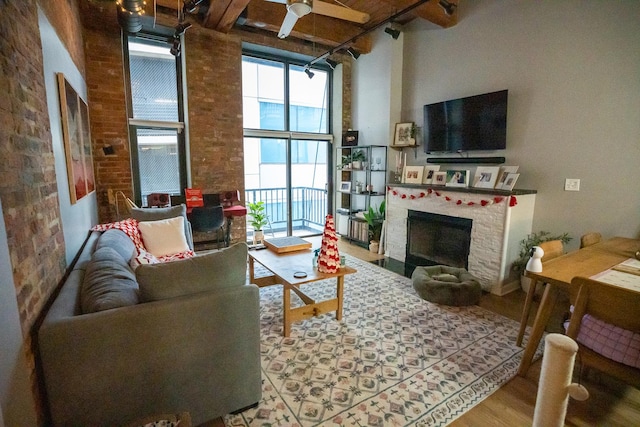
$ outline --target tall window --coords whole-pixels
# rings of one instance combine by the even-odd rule
[[[137,202],[146,207],[146,195],[158,192],[180,194],[187,184],[186,169],[186,153],[184,132],[181,84],[182,77],[180,60],[170,53],[171,45],[167,43],[166,38],[140,34],[128,37],[127,44],[130,91],[129,125],[134,183],[134,195]]]
[[[329,143],[333,137],[329,134],[330,112],[330,69],[313,69],[314,77],[310,79],[304,69],[304,63],[293,61],[286,58],[246,53],[243,57],[243,107],[246,199],[249,203],[259,199],[265,202],[270,225],[268,232],[305,236],[321,232],[326,214],[330,210],[326,190],[328,186],[330,157]],[[253,230],[248,229],[249,236]]]

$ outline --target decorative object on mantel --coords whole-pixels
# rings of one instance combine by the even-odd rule
[[[500,169],[500,173],[495,186],[495,189],[504,189],[503,187],[506,181],[507,177],[510,173],[515,173],[519,170],[519,166],[501,166]]]
[[[446,171],[436,171],[435,173],[434,171],[433,181],[433,185],[445,186],[446,182]]]
[[[479,205],[483,207],[493,204],[500,203],[506,199],[509,199],[509,207],[513,207],[517,205],[517,200],[516,196],[496,196],[489,200],[484,199],[479,202],[473,201],[467,201],[460,199],[455,200],[448,196],[444,196],[438,191],[432,189],[428,189],[425,191],[421,191],[418,195],[413,194],[401,193],[396,190],[393,190],[389,185],[386,190],[395,196],[397,196],[403,199],[415,199],[427,197],[434,195],[438,197],[443,197],[448,202],[452,202],[457,205],[470,206],[477,206]]]
[[[455,187],[468,187],[470,171],[468,170],[456,169],[446,170],[446,186]]]
[[[512,190],[520,174],[518,173],[509,173],[506,177],[505,181],[502,187],[503,190],[510,191]]]
[[[439,165],[435,166],[430,166],[428,165],[424,167],[423,179],[422,183],[425,184],[433,184],[434,182],[434,173],[440,170],[440,166]]]
[[[473,186],[477,188],[486,188],[493,189],[497,181],[500,170],[500,167],[477,167],[475,173],[474,181]]]
[[[413,184],[422,184],[422,178],[424,170],[424,166],[411,166],[405,165],[403,171],[403,182]]]

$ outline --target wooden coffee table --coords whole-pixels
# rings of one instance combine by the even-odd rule
[[[283,284],[283,336],[289,337],[291,329],[291,323],[313,317],[325,313],[335,311],[337,320],[342,320],[343,302],[344,275],[357,272],[354,268],[343,266],[336,274],[327,274],[319,272],[312,266],[313,260],[313,251],[310,249],[278,254],[269,249],[255,250],[249,250],[249,267],[250,283],[254,283],[260,287],[278,284]],[[315,301],[301,291],[300,285],[307,284],[330,278],[335,278],[337,287],[336,298],[322,301]],[[254,272],[255,261],[259,263],[273,274],[272,275],[256,278]],[[290,291],[295,292],[304,303],[302,307],[291,308]],[[295,277],[294,273],[304,273],[307,277]]]

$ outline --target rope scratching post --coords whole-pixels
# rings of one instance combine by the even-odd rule
[[[573,368],[578,346],[574,340],[562,334],[549,334],[545,339],[545,345],[532,427],[563,427],[566,414],[569,396],[577,400],[586,400],[589,396],[588,391],[580,384],[571,383]]]

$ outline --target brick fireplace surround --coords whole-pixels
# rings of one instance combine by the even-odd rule
[[[512,263],[517,259],[519,251],[519,242],[531,233],[536,191],[522,190],[515,190],[511,192],[471,189],[418,186],[403,184],[392,184],[387,192],[386,213],[385,252],[388,257],[404,262],[406,255],[408,210],[412,210],[469,219],[473,220],[467,270],[479,279],[484,290],[497,295],[504,295],[519,288],[519,279],[511,269]],[[510,197],[515,197],[516,205],[510,207]],[[503,198],[499,203],[494,198]]]

